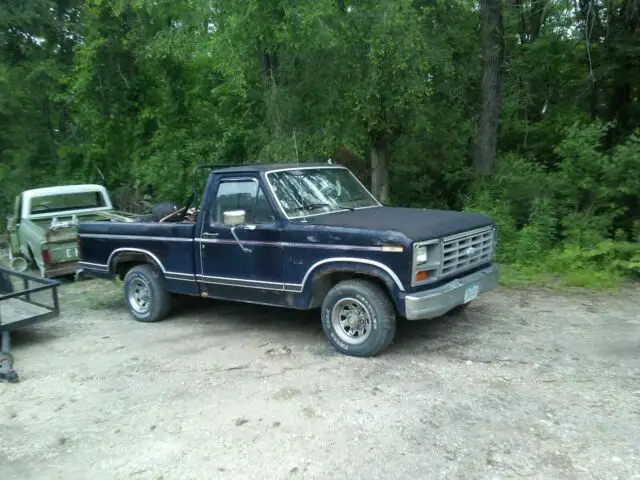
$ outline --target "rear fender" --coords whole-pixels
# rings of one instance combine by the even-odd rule
[[[140,264],[151,264],[164,277],[165,271],[164,266],[157,256],[147,250],[132,248],[123,248],[115,250],[111,253],[107,262],[109,273],[112,277],[116,275],[123,277],[132,266]]]

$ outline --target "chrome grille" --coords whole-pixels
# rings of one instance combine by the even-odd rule
[[[443,250],[442,264],[440,274],[441,277],[446,277],[462,272],[491,261],[493,255],[494,245],[494,230],[492,226],[491,228],[473,231],[450,237],[444,239],[442,244]]]

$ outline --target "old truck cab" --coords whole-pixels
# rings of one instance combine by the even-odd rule
[[[317,164],[263,164],[211,169],[199,206],[187,205],[158,222],[80,222],[81,265],[88,275],[110,278],[120,276],[124,281],[124,298],[132,316],[140,321],[152,322],[165,318],[171,310],[171,293],[183,294],[300,309],[320,309],[321,323],[329,342],[345,355],[372,356],[384,351],[394,339],[397,317],[415,320],[435,318],[465,305],[498,285],[498,266],[493,262],[497,239],[493,220],[480,214],[412,208],[393,208],[382,205],[349,170],[339,165]]]

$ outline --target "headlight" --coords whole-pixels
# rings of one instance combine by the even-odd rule
[[[426,263],[428,258],[426,246],[423,246],[416,249],[416,254],[415,258],[416,264],[421,264]]]

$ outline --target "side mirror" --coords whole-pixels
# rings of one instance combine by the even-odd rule
[[[223,222],[225,226],[235,227],[236,226],[243,225],[245,222],[245,217],[246,213],[245,210],[236,210],[232,211],[225,211],[223,214]]]

